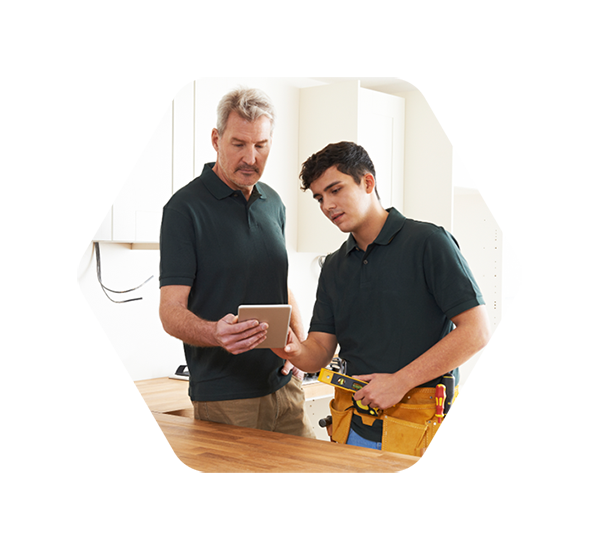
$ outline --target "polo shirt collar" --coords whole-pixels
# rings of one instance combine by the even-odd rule
[[[383,246],[388,245],[402,228],[405,222],[406,218],[405,216],[393,207],[386,210],[389,214],[379,234],[374,241],[374,244]],[[346,254],[348,254],[352,251],[357,248],[357,243],[353,235],[351,233],[346,242]]]
[[[201,178],[206,187],[217,200],[221,200],[239,192],[226,185],[216,174],[213,169],[215,162],[205,164],[201,176]],[[260,182],[258,182],[254,185],[250,199],[255,196],[255,200],[264,198],[261,192]]]

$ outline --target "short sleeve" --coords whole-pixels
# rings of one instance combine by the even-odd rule
[[[332,334],[336,334],[335,318],[330,296],[328,294],[326,286],[326,261],[320,275],[318,283],[316,299],[313,310],[313,313],[310,325],[309,332],[322,332]]]
[[[423,263],[427,286],[440,308],[449,319],[469,309],[485,303],[482,294],[466,261],[460,250],[457,242],[454,237],[443,228],[439,228],[428,237],[425,247]]]
[[[197,268],[196,247],[196,238],[193,224],[187,214],[167,205],[163,209],[163,214],[160,235],[160,286],[179,285],[192,286],[194,281]]]

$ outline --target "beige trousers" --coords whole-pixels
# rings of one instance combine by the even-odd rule
[[[194,407],[194,415],[196,419],[295,435],[306,437],[315,438],[315,435],[304,409],[305,396],[301,381],[292,375],[290,382],[276,392],[262,397],[222,401],[192,402]]]

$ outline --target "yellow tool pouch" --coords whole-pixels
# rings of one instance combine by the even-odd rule
[[[435,388],[416,388],[407,393],[399,404],[381,412],[379,418],[359,412],[353,407],[352,393],[335,387],[335,397],[330,403],[332,422],[332,440],[341,443],[345,443],[348,437],[353,414],[358,414],[365,425],[372,425],[377,418],[383,420],[382,450],[421,457],[439,428],[439,423],[436,417]]]

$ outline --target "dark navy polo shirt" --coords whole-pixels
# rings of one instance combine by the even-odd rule
[[[160,243],[160,286],[183,285],[191,287],[188,306],[193,313],[209,321],[219,320],[228,313],[236,314],[240,304],[282,304],[288,301],[287,279],[288,263],[285,241],[285,208],[278,194],[263,182],[257,182],[248,201],[240,192],[228,187],[212,170],[214,163],[205,164],[202,174],[173,195],[163,209]],[[289,381],[290,375],[282,376],[279,371],[284,362],[268,349],[254,350],[238,355],[232,355],[221,348],[201,348],[183,344],[190,373],[189,395],[193,401],[225,400],[258,397],[269,394],[279,389]]]
[[[454,328],[451,318],[473,307],[484,304],[481,293],[455,239],[443,228],[430,223],[409,219],[391,207],[386,222],[374,242],[364,252],[358,248],[353,235],[335,252],[326,257],[320,276],[310,331],[335,334],[341,348],[339,354],[347,363],[347,374],[354,375],[382,372],[393,373],[407,365],[434,345]],[[423,386],[435,386],[439,379],[435,379]]]

